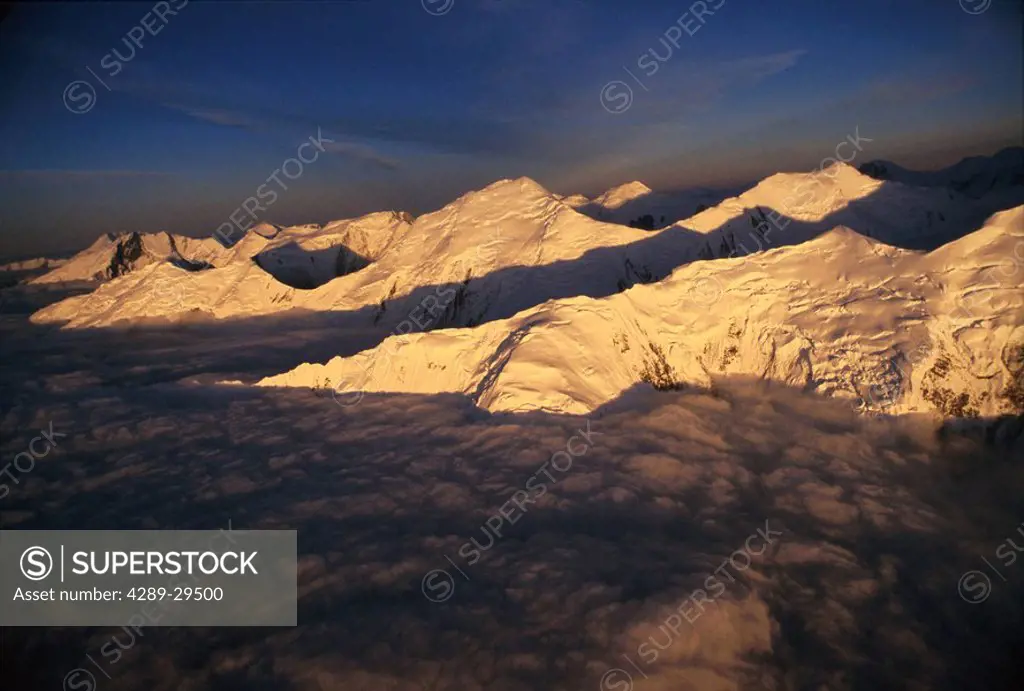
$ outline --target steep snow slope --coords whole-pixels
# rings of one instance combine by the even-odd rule
[[[845,165],[822,172],[772,176],[750,191],[662,231],[652,232],[594,221],[529,179],[505,180],[464,196],[436,212],[419,217],[406,232],[407,217],[376,213],[356,222],[369,228],[368,237],[390,238],[380,259],[363,269],[310,290],[299,290],[263,272],[252,274],[244,262],[233,260],[220,268],[186,277],[187,287],[159,286],[167,272],[152,272],[144,281],[118,282],[93,296],[51,306],[33,316],[34,322],[65,322],[71,327],[108,325],[118,321],[198,312],[216,318],[267,315],[293,308],[350,313],[358,324],[410,330],[469,325],[504,318],[548,300],[580,295],[604,297],[636,284],[660,280],[677,267],[696,259],[732,256],[774,246],[802,242],[840,224],[890,243],[920,242],[927,238],[964,235],[984,221],[963,199],[951,199],[947,192],[876,181]],[[239,258],[260,255],[267,240],[249,235],[231,249]],[[183,302],[144,299],[146,294],[185,293]],[[272,271],[282,252],[259,259],[260,265]],[[309,261],[294,252],[286,257],[290,266]],[[794,221],[771,213],[781,207]],[[280,234],[271,243],[287,242]]]
[[[311,363],[261,381],[261,386],[334,386],[337,390],[422,393],[461,392],[489,411],[545,410],[572,413],[589,413],[644,380],[660,388],[709,384],[715,374],[752,375],[854,400],[862,407],[898,411],[940,410],[945,415],[988,415],[1021,410],[1024,363],[1024,294],[1019,288],[1024,270],[1024,206],[995,216],[983,229],[929,254],[898,249],[840,227],[809,242],[741,258],[695,263],[682,268],[660,283],[639,286],[605,299],[575,298],[550,302],[507,319],[475,328],[393,336],[374,349],[319,365]]]
[[[1016,204],[1024,200],[1024,147],[1009,147],[992,156],[978,156],[966,158],[953,165],[939,171],[919,171],[909,170],[889,161],[879,160],[868,162],[860,167],[860,171],[877,179],[896,181],[911,185],[948,188],[977,199],[993,195],[1009,196],[1016,195]]]

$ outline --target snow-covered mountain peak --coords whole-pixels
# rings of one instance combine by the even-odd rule
[[[36,284],[106,280],[118,277],[157,262],[171,262],[186,270],[193,270],[225,261],[231,255],[213,238],[197,239],[165,232],[149,233],[132,232],[116,234],[109,233],[102,235],[86,249],[76,254],[56,269],[30,281]]]
[[[843,225],[839,225],[810,240],[805,244],[812,249],[830,249],[837,248],[863,250],[869,251],[877,245],[884,244]]]
[[[611,188],[593,200],[607,210],[614,210],[632,201],[650,194],[654,191],[643,183],[639,181],[631,181]]]
[[[399,249],[404,255],[403,261],[409,261],[414,255],[409,252],[448,252],[465,245],[479,255],[478,247],[489,246],[493,255],[493,243],[501,237],[509,238],[526,231],[521,221],[546,223],[561,211],[572,211],[558,197],[530,178],[501,179],[481,189],[467,192],[438,210],[421,215],[413,221],[414,229],[409,241],[420,249],[413,249],[408,246]]]
[[[386,234],[390,232],[396,223],[410,225],[416,220],[409,212],[389,210],[376,212],[358,217],[331,221],[325,224],[321,231],[327,233],[347,232],[351,234],[357,231],[366,235],[380,238],[381,234]]]
[[[559,196],[560,200],[567,205],[573,208],[578,209],[583,206],[591,203],[591,200],[583,194],[570,194],[572,195]]]
[[[882,185],[879,181],[861,173],[851,166],[843,163],[837,163],[824,169],[798,173],[777,173],[767,178],[740,197],[762,198],[764,204],[793,217],[809,220],[817,220],[841,207],[875,193]]]
[[[461,200],[471,200],[479,198],[510,197],[521,196],[525,198],[548,197],[559,198],[531,177],[523,176],[516,178],[505,178],[497,180],[480,189],[470,191],[456,199],[453,203],[457,203]]]
[[[734,245],[747,253],[778,245],[804,241],[840,225],[849,227],[864,235],[892,245],[920,249],[932,249],[976,230],[996,211],[1020,204],[994,205],[995,200],[976,201],[952,191],[874,179],[845,164],[839,163],[827,168],[807,173],[781,173],[770,176],[745,192],[678,223],[679,227],[704,234],[717,233],[726,235],[728,242],[709,239],[710,244],[701,255],[705,258],[720,257],[735,252]]]
[[[283,227],[264,221],[256,224],[248,229],[249,232],[267,239],[271,239],[277,236],[281,231]]]
[[[467,270],[478,277],[494,269],[517,263],[533,263],[543,254],[565,255],[559,244],[594,244],[592,233],[600,233],[600,226],[577,212],[558,197],[530,178],[502,179],[481,189],[466,193],[442,208],[416,218],[405,240],[381,265],[403,273],[418,265],[421,273],[427,268],[423,264],[436,264],[437,278],[464,278]]]

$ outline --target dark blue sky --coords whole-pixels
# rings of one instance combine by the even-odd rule
[[[662,189],[747,182],[775,171],[814,168],[849,133],[871,139],[853,164],[880,157],[927,168],[1021,142],[1022,95],[1021,10],[1017,0],[705,0],[703,18],[694,19],[690,0],[368,0],[364,2],[208,2],[167,0],[161,21],[150,3],[46,3],[16,7],[0,26],[0,255],[81,248],[101,232],[166,230],[194,235],[209,234],[319,130],[334,142],[300,173],[259,216],[277,223],[320,222],[387,208],[425,212],[500,178],[529,175],[556,192],[595,192],[635,178]],[[624,112],[609,113],[627,103],[621,83],[602,89],[617,79],[632,87],[632,102]],[[641,57],[652,48],[664,61]],[[669,29],[681,18],[687,31]]]

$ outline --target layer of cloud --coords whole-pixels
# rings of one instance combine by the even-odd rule
[[[319,346],[282,332],[243,336],[212,327],[124,335],[50,336],[46,347],[61,357],[38,362],[36,333],[6,333],[1,380],[12,404],[0,423],[6,459],[49,423],[70,436],[5,499],[5,523],[11,528],[219,528],[293,528],[299,530],[299,628],[278,630],[150,629],[131,637],[123,630],[15,630],[6,637],[16,687],[52,686],[91,654],[110,676],[103,689],[251,688],[500,689],[622,689],[627,673],[637,689],[852,688],[903,689],[1009,688],[1021,639],[1024,574],[1007,567],[985,603],[970,604],[958,595],[958,580],[968,570],[980,570],[1024,516],[1024,473],[965,442],[940,442],[929,422],[858,419],[843,406],[779,387],[728,381],[715,393],[652,393],[632,399],[629,408],[584,419],[548,416],[488,416],[458,397],[371,396],[350,409],[309,392],[208,388],[196,381],[280,364],[269,360],[307,356]],[[425,598],[423,578],[441,568],[453,589],[443,603]],[[97,653],[113,634],[131,647],[115,665]],[[509,503],[521,489],[542,483],[546,492],[519,510]],[[699,610],[692,604],[697,590],[715,596]],[[514,523],[493,518],[511,506]]]

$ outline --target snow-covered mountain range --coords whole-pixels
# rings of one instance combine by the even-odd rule
[[[260,382],[261,386],[330,386],[340,390],[464,394],[486,409],[497,411],[540,410],[587,414],[644,382],[659,388],[711,386],[716,374],[750,375],[853,400],[860,407],[902,412],[937,410],[947,416],[1019,413],[1024,405],[1024,297],[1019,288],[1024,269],[1024,206],[994,216],[982,229],[930,253],[895,248],[841,226],[805,243],[747,257],[691,263],[664,280],[601,299],[580,297],[558,300],[476,328],[393,336],[374,349],[319,365],[310,363]]]
[[[377,232],[370,214],[366,223],[354,223],[348,220],[337,221],[321,226],[314,224],[290,227],[261,223],[249,229],[239,242],[227,249],[213,238],[195,238],[169,233],[128,233],[103,235],[90,246],[69,259],[51,263],[54,269],[32,280],[36,284],[81,281],[107,281],[125,276],[155,264],[170,264],[185,271],[199,271],[252,261],[282,283],[300,288],[314,287],[337,277],[360,269],[380,257],[397,238],[387,233]],[[45,264],[46,259],[20,263]]]
[[[356,219],[330,223],[325,226],[308,225],[285,228],[264,224],[252,228],[237,243],[226,249],[214,239],[186,239],[190,251],[198,242],[202,252],[172,254],[162,261],[148,253],[121,274],[101,284],[92,293],[72,297],[49,306],[32,315],[35,322],[69,321],[69,326],[101,326],[132,319],[181,316],[198,312],[220,317],[215,305],[231,305],[222,316],[272,313],[293,308],[293,296],[315,291],[305,290],[362,268],[404,235],[411,219],[406,213],[382,212]],[[102,265],[111,255],[108,247],[90,249],[67,265]],[[79,317],[65,318],[81,310]],[[123,254],[115,250],[113,257]],[[160,236],[140,236],[147,239]]]
[[[32,315],[35,323],[61,323],[66,328],[99,327],[153,318],[248,319],[314,312],[329,315],[341,326],[377,329],[380,345],[348,358],[308,364],[263,380],[262,386],[327,386],[350,391],[465,394],[492,411],[540,410],[581,413],[598,409],[645,382],[658,388],[712,386],[716,374],[755,376],[849,399],[862,410],[936,411],[949,416],[991,416],[1020,410],[1024,304],[1017,273],[1024,261],[1023,206],[988,217],[1005,196],[970,197],[946,186],[922,186],[876,179],[842,163],[814,173],[781,173],[682,221],[654,231],[595,220],[580,210],[588,203],[620,209],[651,192],[637,183],[615,188],[593,202],[553,194],[529,178],[499,181],[418,218],[399,212],[382,212],[326,224],[284,228],[262,223],[228,250],[215,242],[168,235],[107,238],[50,274],[108,276],[97,290],[50,305]]]
[[[441,209],[413,220],[406,213],[382,212],[317,228],[278,229],[271,239],[252,232],[227,251],[209,239],[208,270],[188,271],[172,262],[154,263],[111,280],[95,292],[57,303],[33,315],[36,322],[62,322],[71,327],[109,325],[125,320],[202,315],[215,318],[254,317],[294,309],[346,313],[363,325],[397,326],[427,300],[429,324],[412,330],[442,326],[467,326],[506,317],[551,299],[583,295],[601,298],[636,284],[659,280],[681,265],[700,259],[743,255],[770,247],[803,242],[840,224],[895,246],[933,247],[980,227],[989,212],[982,204],[946,191],[878,181],[842,164],[816,173],[773,175],[744,193],[656,233],[593,220],[528,178],[504,180],[463,196]],[[343,254],[347,268],[365,267],[326,282]]]

